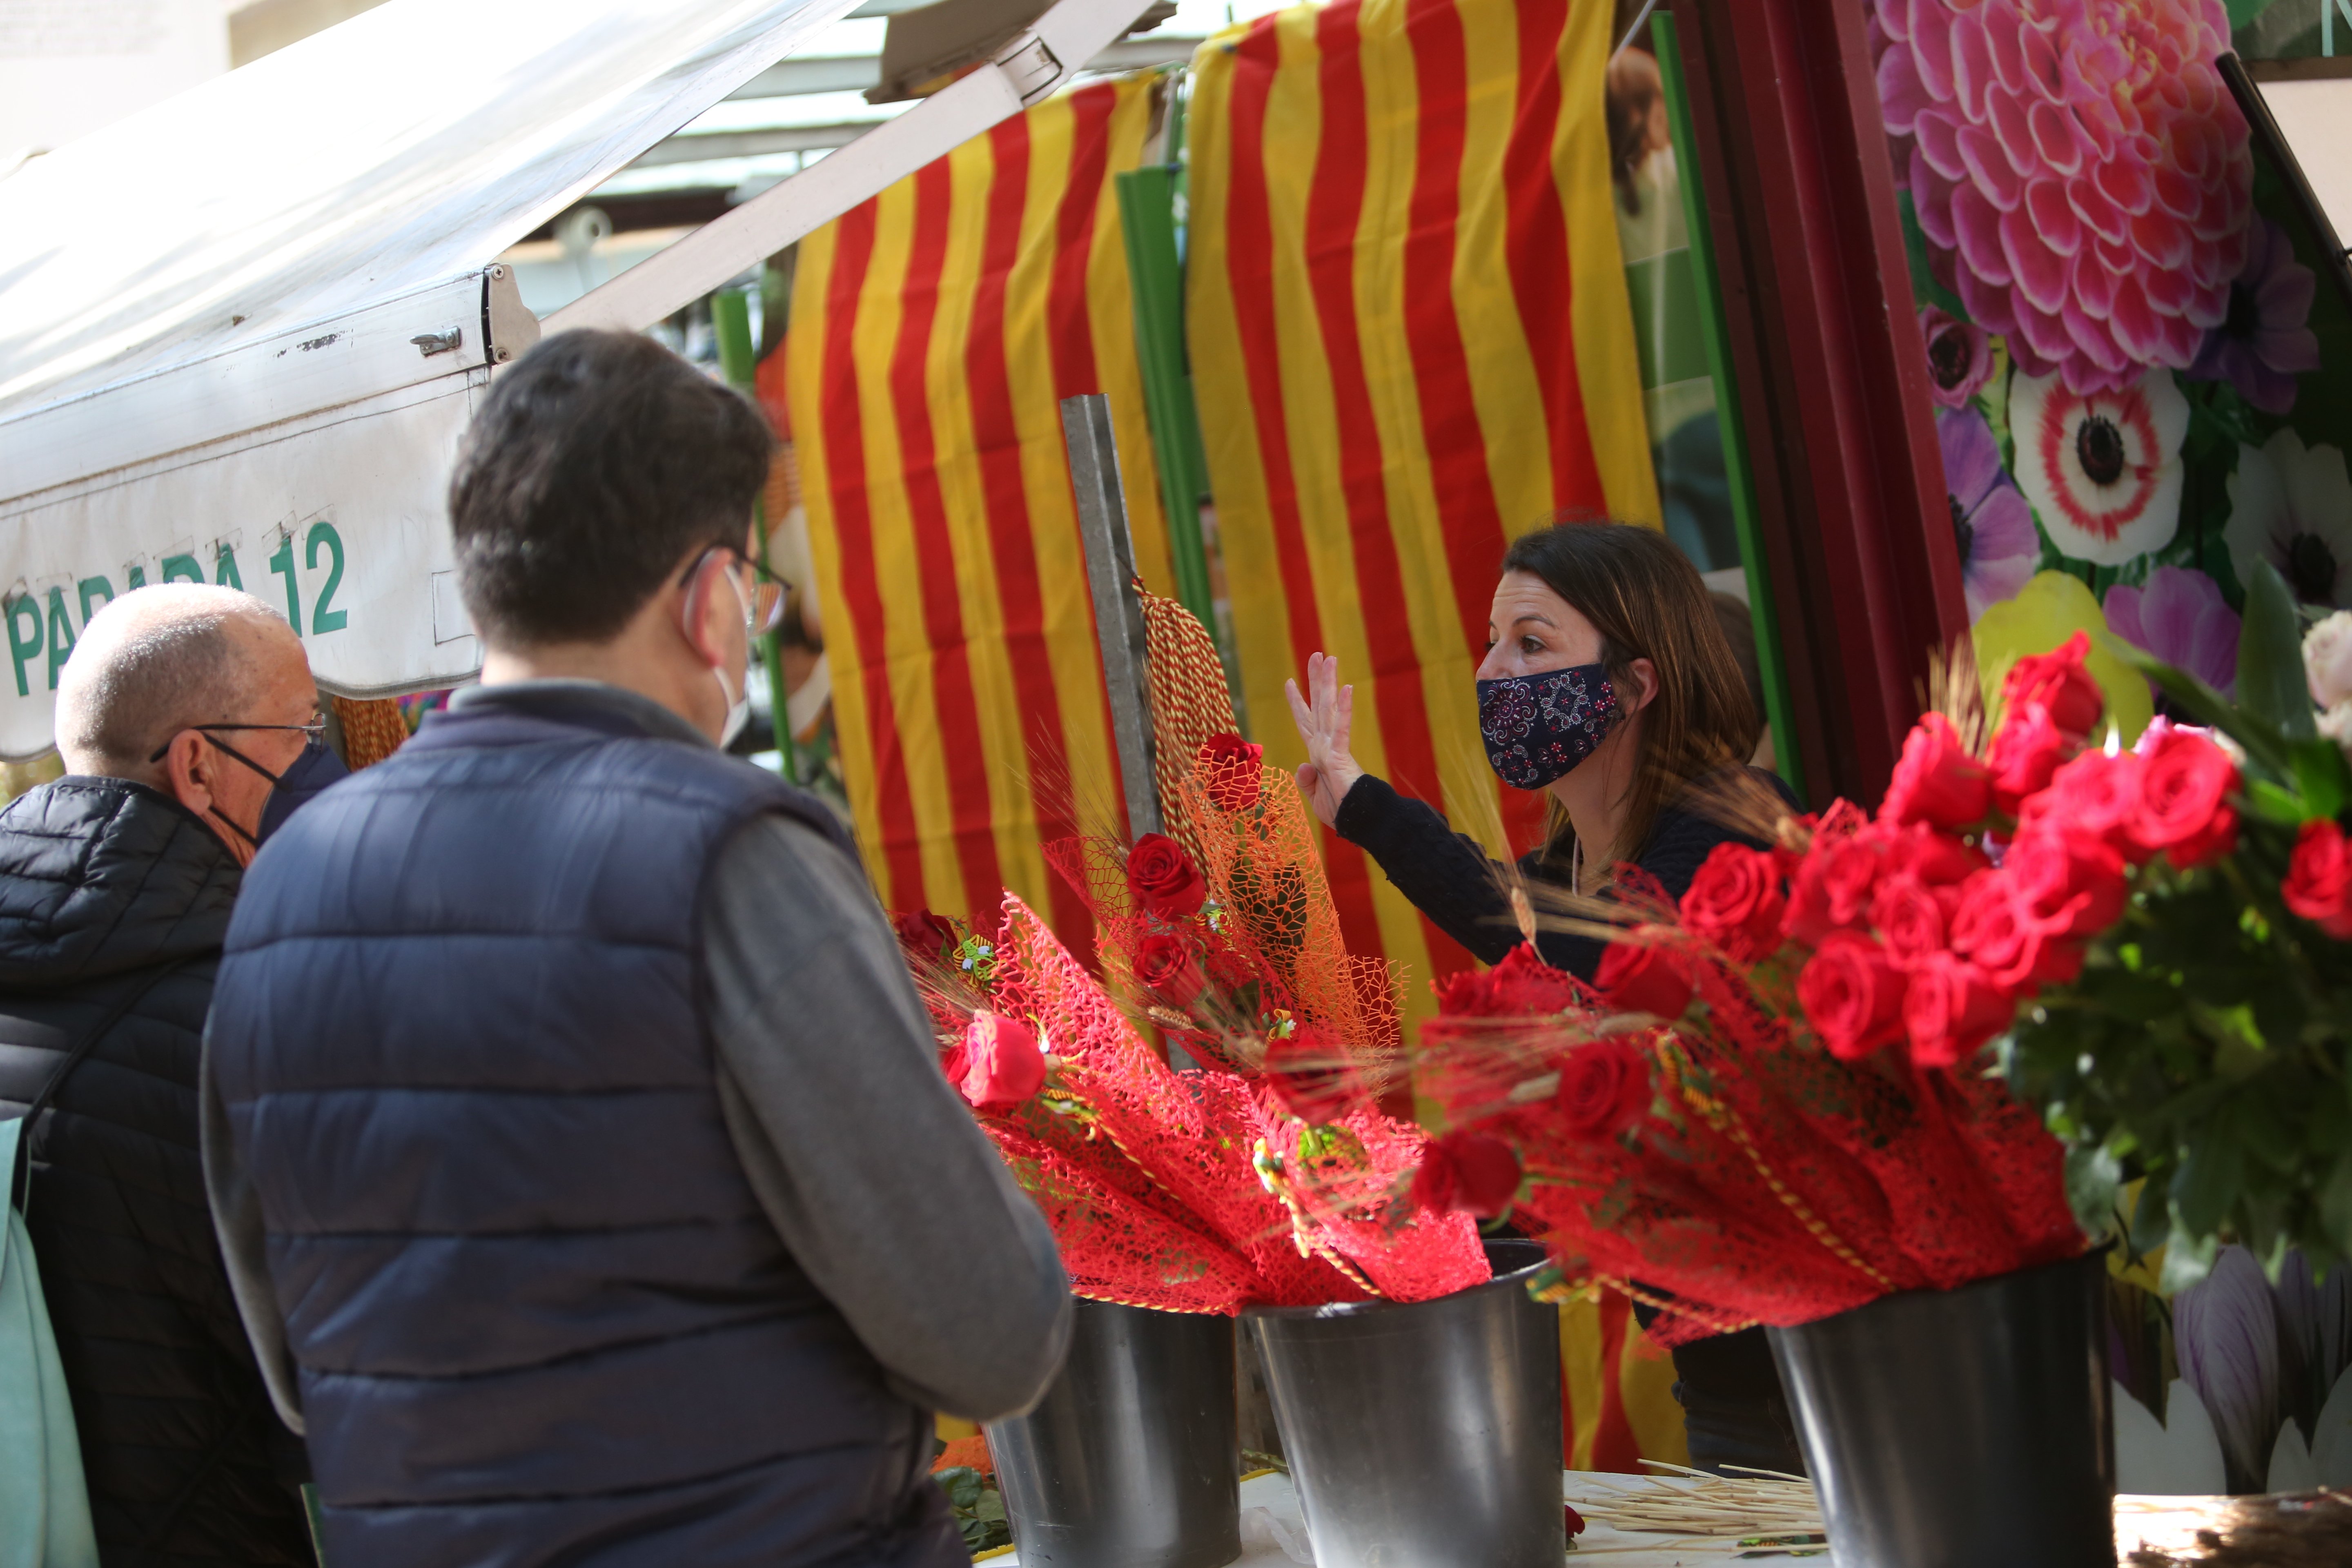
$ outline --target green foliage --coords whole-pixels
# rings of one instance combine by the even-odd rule
[[[991,1478],[970,1467],[953,1467],[938,1471],[934,1478],[947,1494],[969,1552],[975,1553],[1012,1543],[1012,1537],[1001,1493]]]
[[[2268,10],[2273,0],[2223,0],[2229,23],[2232,30],[2249,26]]]
[[[2301,651],[2301,626],[2293,595],[2281,575],[2268,561],[2260,561],[2246,584],[2246,605],[2242,632],[2236,689],[2240,703],[2252,720],[2273,728],[2290,740],[2308,740],[2316,733]]]
[[[2315,734],[2300,647],[2300,618],[2279,574],[2264,564],[2249,582],[2235,707],[2186,673],[2135,654],[2184,720],[2215,728],[2243,751],[2237,848],[2223,858],[2185,872],[2158,858],[2134,873],[2131,899],[2119,923],[2092,941],[2079,978],[2043,994],[2021,1019],[2004,1048],[2005,1072],[2069,1147],[2068,1186],[2077,1215],[2094,1233],[2115,1229],[2117,1187],[2138,1177],[2147,1182],[2127,1229],[2135,1253],[2166,1247],[2163,1280],[2168,1289],[2196,1281],[2222,1241],[2240,1241],[2266,1261],[2298,1245],[2321,1270],[2352,1253],[2352,1079],[2346,1042],[2352,1017],[2352,944],[2332,939],[2284,907],[2282,889],[2297,832],[2305,822],[2341,817],[2352,804],[2352,775],[2337,745]]]

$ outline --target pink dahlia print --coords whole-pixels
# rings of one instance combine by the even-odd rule
[[[2253,176],[2247,126],[2213,64],[2231,46],[2222,0],[1874,0],[1870,28],[1885,122],[1892,139],[1897,179],[1911,194],[1934,270],[1981,327],[2007,335],[2011,357],[2032,375],[2056,374],[2076,394],[2127,388],[2148,365],[2186,368],[2229,310],[2231,288],[2246,263]]]
[[[2053,544],[2063,556],[2100,565],[2116,565],[2170,542],[2178,528],[2183,478],[2179,453],[2189,422],[2189,407],[2168,370],[2151,370],[2120,390],[2079,394],[2067,390],[2058,374],[2013,374],[2011,384],[2010,415],[2016,479]]]

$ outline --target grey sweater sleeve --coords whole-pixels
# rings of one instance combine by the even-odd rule
[[[209,1040],[200,1066],[199,1100],[201,1155],[207,1197],[237,1309],[272,1403],[286,1426],[298,1436],[305,1433],[296,1368],[286,1338],[267,1255],[266,1231],[258,1196],[242,1163],[214,1079]]]
[[[958,1416],[984,1421],[1026,1411],[1043,1393],[1066,1351],[1072,1311],[1069,1290],[1049,1229],[940,1070],[932,1031],[889,926],[857,866],[814,830],[791,819],[770,816],[743,827],[719,858],[702,911],[722,1110],[750,1182],[786,1247],[908,1398]]]

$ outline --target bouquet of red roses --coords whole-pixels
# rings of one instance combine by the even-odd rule
[[[1249,1304],[1308,1305],[1381,1295],[1407,1301],[1451,1292],[1489,1277],[1475,1227],[1465,1216],[1430,1213],[1403,1199],[1423,1141],[1418,1129],[1382,1115],[1367,1102],[1337,1107],[1313,1125],[1290,1115],[1264,1076],[1213,1068],[1178,1073],[1146,1042],[1103,984],[1086,972],[1017,896],[1006,894],[1001,931],[972,935],[934,916],[899,917],[900,933],[942,1039],[942,1066],[1022,1183],[1045,1212],[1076,1291],[1094,1298],[1172,1310],[1231,1312]]]

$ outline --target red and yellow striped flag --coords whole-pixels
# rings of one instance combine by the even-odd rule
[[[1275,13],[1198,52],[1191,135],[1190,342],[1253,737],[1292,763],[1303,760],[1281,688],[1317,649],[1336,654],[1357,689],[1355,751],[1360,762],[1473,831],[1499,820],[1521,848],[1538,831],[1540,798],[1498,789],[1479,750],[1474,683],[1498,563],[1508,540],[1563,511],[1659,522],[1636,347],[1612,205],[1603,97],[1610,0],[1341,0]],[[1326,837],[1330,879],[1351,949],[1402,962],[1411,973],[1407,1013],[1428,1011],[1427,979],[1470,963],[1343,842]]]
[[[1153,110],[1154,81],[1137,78],[1087,87],[1049,100],[922,169],[801,243],[785,372],[835,689],[836,734],[858,834],[883,903],[993,919],[1004,888],[1047,912],[1065,940],[1092,949],[1085,909],[1042,861],[1041,842],[1074,831],[1044,780],[1072,780],[1084,798],[1118,799],[1118,772],[1058,406],[1061,397],[1100,391],[1110,398],[1139,566],[1148,584],[1166,592],[1172,576],[1136,353],[1126,262],[1111,174],[1138,164]]]

